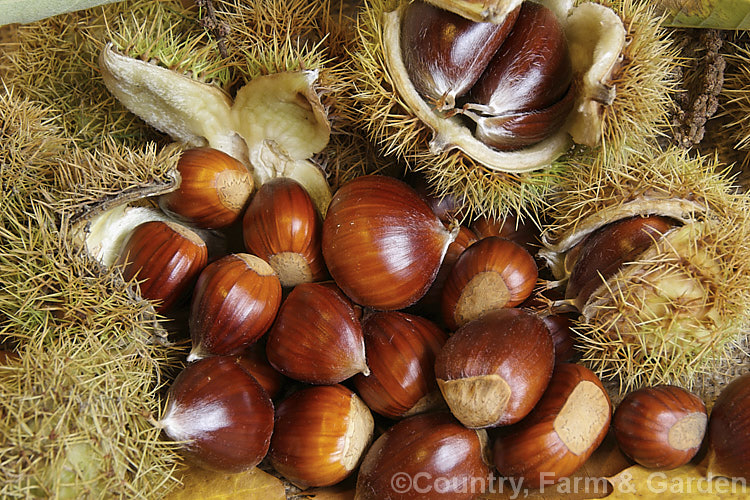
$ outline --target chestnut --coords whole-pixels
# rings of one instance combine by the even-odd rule
[[[274,399],[280,396],[286,381],[285,377],[271,366],[267,359],[264,346],[256,342],[235,357],[236,362],[259,382],[269,396]]]
[[[195,232],[183,225],[174,222],[150,221],[137,225],[124,244],[116,264],[122,266],[123,277],[127,282],[136,277],[139,281],[139,289],[142,297],[156,302],[155,310],[160,313],[167,312],[187,298],[199,274],[207,264],[208,253],[206,244]]]
[[[490,478],[487,451],[487,436],[484,430],[471,430],[464,427],[447,412],[439,412],[412,416],[400,421],[391,427],[374,442],[363,459],[357,478],[355,496],[356,500],[409,499],[431,500],[435,499],[466,500],[478,498],[483,492],[480,485],[487,485]]]
[[[519,12],[519,7],[510,12],[502,23],[478,23],[451,12],[443,10],[423,1],[416,1],[408,4],[404,11],[400,36],[404,62],[413,85],[420,94],[433,102],[438,110],[447,110],[455,107],[457,97],[465,95],[479,79],[495,53],[503,43],[513,27]]]
[[[418,316],[395,311],[373,312],[363,320],[363,327],[368,364],[370,371],[370,375],[358,374],[353,378],[354,386],[367,405],[374,411],[384,416],[395,419],[426,411],[441,402],[434,374],[434,360],[449,336],[435,324]]]
[[[562,126],[573,108],[575,97],[572,66],[564,29],[553,12],[548,8],[535,2],[526,1],[521,4],[519,13],[512,30],[505,41],[492,58],[481,77],[471,89],[468,102],[464,107],[464,114],[476,122],[475,137],[486,144],[500,150],[514,150],[537,143],[550,136]]]
[[[577,355],[573,333],[571,328],[572,324],[572,320],[569,314],[548,314],[542,317],[549,330],[553,340],[556,363],[571,362]]]
[[[648,468],[672,469],[687,464],[697,453],[703,440],[708,420],[705,405],[701,399],[680,387],[667,385],[644,388],[629,393],[621,402],[615,411],[612,421],[612,427],[617,444],[623,453],[641,465]]]
[[[750,479],[750,372],[734,379],[723,389],[714,403],[709,420],[707,433],[708,443],[708,474],[728,477]]]
[[[349,299],[334,285],[327,283],[302,283],[293,288],[281,305],[276,320],[268,333],[266,348],[267,357],[272,366],[284,375],[302,382],[314,384],[333,384],[341,382],[360,372],[367,374],[369,370],[366,363],[365,344],[358,313]]]
[[[530,254],[534,255],[540,246],[540,231],[530,220],[522,220],[517,216],[512,214],[508,214],[500,218],[483,215],[478,217],[471,222],[470,227],[478,239],[495,236],[510,240],[524,247]]]
[[[438,321],[442,321],[441,314],[441,304],[443,287],[451,272],[455,263],[462,253],[467,248],[477,241],[476,235],[468,228],[462,225],[458,229],[455,240],[450,243],[435,279],[425,295],[416,303],[407,310]]]
[[[180,372],[168,390],[168,401],[163,417],[155,423],[192,458],[203,467],[228,472],[237,472],[249,469],[259,464],[268,451],[274,424],[274,410],[273,403],[259,383],[239,366],[232,357],[218,356],[203,359],[189,365]]]
[[[267,261],[275,271],[283,287],[292,287],[300,283],[319,281],[327,276],[321,249],[321,231],[322,221],[309,194],[301,184],[291,178],[279,177],[270,180],[263,184],[254,195],[244,215],[242,223],[243,240],[247,251]]]
[[[608,432],[612,410],[610,399],[601,382],[592,371],[582,365],[567,363],[562,363],[556,366],[548,387],[532,411],[522,420],[514,425],[502,428],[495,439],[493,450],[495,466],[501,475],[523,481],[524,486],[538,488],[543,482],[558,481],[573,474],[590,456],[601,443]]]
[[[572,299],[578,310],[582,310],[592,293],[621,268],[623,264],[634,259],[676,224],[671,219],[662,216],[652,215],[643,217],[638,216],[625,219],[606,225],[588,236],[575,252],[575,263],[572,267],[566,290],[566,297]]]
[[[480,240],[470,246],[459,256],[443,286],[441,307],[443,320],[448,330],[453,330],[491,310],[506,307],[513,307],[520,304],[530,296],[534,289],[538,276],[538,269],[534,258],[521,246],[509,240],[492,236]]]
[[[528,414],[542,395],[550,379],[554,364],[554,351],[552,339],[542,319],[535,313],[520,309],[498,309],[462,326],[446,343],[436,359],[435,370],[437,381],[444,398],[452,412],[468,428],[479,428],[511,424],[520,420]]]
[[[184,150],[177,163],[176,169],[179,176],[179,187],[174,191],[161,195],[158,200],[160,208],[166,213],[174,217],[205,229],[214,229],[226,227],[238,220],[246,206],[254,187],[253,177],[244,164],[220,150],[208,147],[200,147]]]
[[[295,485],[302,488],[313,486],[328,486],[340,482],[352,473],[372,440],[374,429],[374,421],[369,409],[355,393],[341,385],[307,387],[297,391],[280,403],[276,411],[274,431],[269,452],[270,462],[274,469]]]
[[[382,175],[365,175],[346,182],[335,192],[323,224],[322,247],[325,262],[334,281],[353,301],[361,305],[382,310],[398,310],[412,305],[426,293],[435,278],[448,247],[455,237],[442,223],[416,191],[403,181]]]
[[[189,327],[193,346],[188,361],[211,355],[222,355],[237,354],[256,341],[271,327],[281,303],[281,286],[278,278],[272,268],[260,258],[249,254],[240,253],[228,255],[210,264],[201,272],[195,287],[189,315]]]

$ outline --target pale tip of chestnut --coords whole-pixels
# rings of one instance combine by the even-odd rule
[[[500,376],[496,374],[483,375],[452,380],[437,379],[438,385],[454,416],[468,428],[479,428],[484,427],[486,422],[498,422],[505,413],[512,391],[508,383]]]
[[[587,380],[581,380],[572,392],[553,422],[553,427],[560,439],[572,453],[579,456],[589,451],[600,436],[603,429],[610,425],[611,406],[605,392],[595,383]]]

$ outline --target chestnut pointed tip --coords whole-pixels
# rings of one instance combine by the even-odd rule
[[[187,362],[190,363],[197,361],[206,357],[206,353],[203,350],[200,345],[193,348],[188,355],[186,359]]]

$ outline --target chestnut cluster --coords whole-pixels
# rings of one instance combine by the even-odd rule
[[[499,23],[474,21],[422,1],[414,1],[404,8],[400,34],[403,61],[411,82],[422,98],[447,117],[458,116],[465,117],[476,138],[486,145],[499,150],[514,150],[540,142],[560,129],[573,108],[575,97],[572,66],[564,29],[550,9],[536,2],[526,1],[514,9]]]
[[[227,472],[255,467],[264,459],[291,483],[301,487],[334,485],[357,471],[358,498],[401,498],[388,482],[394,473],[440,472],[443,477],[456,477],[455,490],[437,492],[444,498],[473,498],[482,492],[461,487],[460,479],[485,478],[493,472],[523,480],[531,488],[550,473],[559,480],[573,473],[593,453],[609,430],[613,407],[600,380],[585,366],[569,362],[570,332],[563,317],[541,315],[533,305],[538,273],[530,229],[517,222],[479,219],[465,226],[439,218],[430,201],[401,179],[370,174],[343,184],[335,193],[324,217],[316,210],[305,190],[294,180],[281,178],[266,183],[236,207],[230,224],[206,217],[212,196],[169,202],[169,211],[183,222],[149,222],[136,227],[123,247],[120,262],[126,274],[140,279],[140,291],[167,314],[184,304],[192,347],[186,366],[170,386],[165,412],[156,423],[198,464]],[[674,414],[662,442],[689,457],[706,414],[692,398],[672,395],[671,400],[657,391],[656,399],[686,405],[684,416]],[[642,451],[651,447],[627,435],[644,428],[622,403],[615,430],[624,440],[623,450],[635,459],[665,467],[676,463]],[[208,227],[231,234],[232,223],[241,230],[240,251],[211,252],[193,228]],[[201,148],[199,155],[187,150],[180,163],[201,161],[207,170],[229,168],[221,153]],[[201,181],[204,191],[215,194],[223,183]],[[180,189],[187,193],[192,179],[186,168]],[[180,208],[202,209],[199,220]],[[211,208],[225,214],[227,206],[216,201]],[[375,440],[376,420],[386,430]]]

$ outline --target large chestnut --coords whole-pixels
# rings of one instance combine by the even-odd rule
[[[159,196],[159,206],[164,212],[201,228],[214,229],[228,226],[239,219],[248,202],[254,186],[252,175],[242,163],[222,151],[208,147],[187,149],[182,153],[176,167],[179,178],[179,187],[174,191]]]
[[[416,191],[403,181],[390,177],[378,175],[369,175],[356,178],[342,185],[333,196],[323,225],[322,246],[324,258],[331,275],[340,288],[356,303],[376,309],[387,310],[401,309],[413,304],[425,294],[435,278],[448,246],[455,237],[442,223]]]
[[[435,499],[466,500],[478,498],[483,492],[482,485],[487,486],[490,480],[490,468],[488,464],[486,432],[467,429],[446,412],[439,412],[413,416],[402,420],[389,429],[374,442],[363,459],[357,478],[355,500],[409,499],[430,500]]]
[[[272,366],[285,375],[296,380],[313,384],[333,384],[341,382],[360,372],[369,373],[366,361],[364,339],[358,313],[351,301],[332,283],[302,283],[293,288],[282,304],[276,320],[268,333],[266,348],[267,357]]]
[[[696,455],[702,443],[708,421],[705,405],[701,399],[680,387],[665,385],[639,389],[628,394],[617,407],[612,420],[612,426],[617,443],[622,452],[641,465],[648,468],[673,469],[686,464]]]
[[[529,413],[542,395],[550,379],[554,364],[554,350],[552,338],[543,320],[534,312],[518,309],[498,309],[490,312],[478,319],[465,324],[447,341],[436,360],[435,375],[444,398],[454,415],[467,427],[478,428],[510,424],[518,421]]]
[[[373,313],[364,319],[363,326],[368,364],[370,371],[369,375],[357,374],[353,379],[354,386],[362,398],[372,410],[387,417],[396,419],[428,410],[440,402],[440,396],[434,374],[435,359],[448,338],[447,334],[431,321],[417,316],[395,311],[382,311]]]
[[[274,432],[271,442],[269,457],[273,468],[294,484],[302,488],[310,486],[328,486],[340,482],[352,473],[372,440],[374,429],[374,421],[369,409],[355,393],[341,385],[309,387],[299,390],[280,403],[276,411]]]
[[[750,372],[736,378],[723,389],[716,400],[712,409],[707,431],[708,443],[708,470],[710,474],[736,478],[750,479]]]
[[[156,424],[190,456],[198,463],[207,468],[231,472],[246,470],[258,465],[268,451],[274,424],[274,410],[273,403],[259,383],[236,363],[233,357],[218,356],[199,360],[183,369],[170,387],[168,393],[168,403],[163,416]]]
[[[155,311],[162,313],[167,312],[182,301],[187,298],[199,274],[207,264],[208,253],[206,244],[195,232],[183,225],[173,222],[151,221],[137,225],[124,244],[116,263],[123,266],[123,278],[128,281],[136,277],[139,281],[139,289],[142,297],[156,302]]]
[[[566,297],[571,298],[578,309],[582,310],[591,294],[622,267],[625,262],[633,260],[676,224],[667,217],[652,215],[642,217],[638,216],[625,219],[606,225],[588,236],[573,254],[575,259],[566,289]],[[566,265],[570,265],[566,258]]]
[[[548,387],[532,411],[519,423],[501,429],[494,443],[494,464],[501,475],[523,481],[524,486],[535,488],[545,483],[557,482],[575,472],[590,456],[601,443],[608,432],[612,410],[609,397],[601,382],[591,370],[579,364],[563,363],[556,366]]]
[[[230,254],[208,265],[200,275],[195,287],[189,315],[189,327],[193,346],[188,361],[211,355],[237,354],[256,341],[271,327],[281,302],[281,287],[278,277],[270,266],[257,256],[246,254]]]
[[[521,246],[507,239],[491,236],[480,240],[470,246],[459,256],[443,286],[441,304],[443,321],[448,329],[453,330],[491,310],[506,307],[513,307],[520,304],[530,296],[534,289],[538,276],[538,269],[534,258]]]
[[[292,287],[300,283],[324,280],[327,274],[321,250],[321,231],[322,221],[310,196],[302,185],[290,178],[280,177],[265,182],[254,195],[243,217],[243,239],[247,251],[266,260],[276,272],[283,287]]]
[[[403,55],[405,64],[415,88],[425,97],[433,101],[438,110],[452,109],[455,105],[457,96],[465,95],[479,79],[495,53],[503,43],[513,27],[520,9],[516,8],[507,16],[503,23],[478,23],[421,1],[411,2],[404,12],[401,33],[401,46],[405,48]]]
[[[274,399],[281,395],[283,389],[286,381],[285,377],[271,366],[267,359],[265,351],[265,346],[256,342],[235,357],[236,362],[259,382],[269,396]]]

